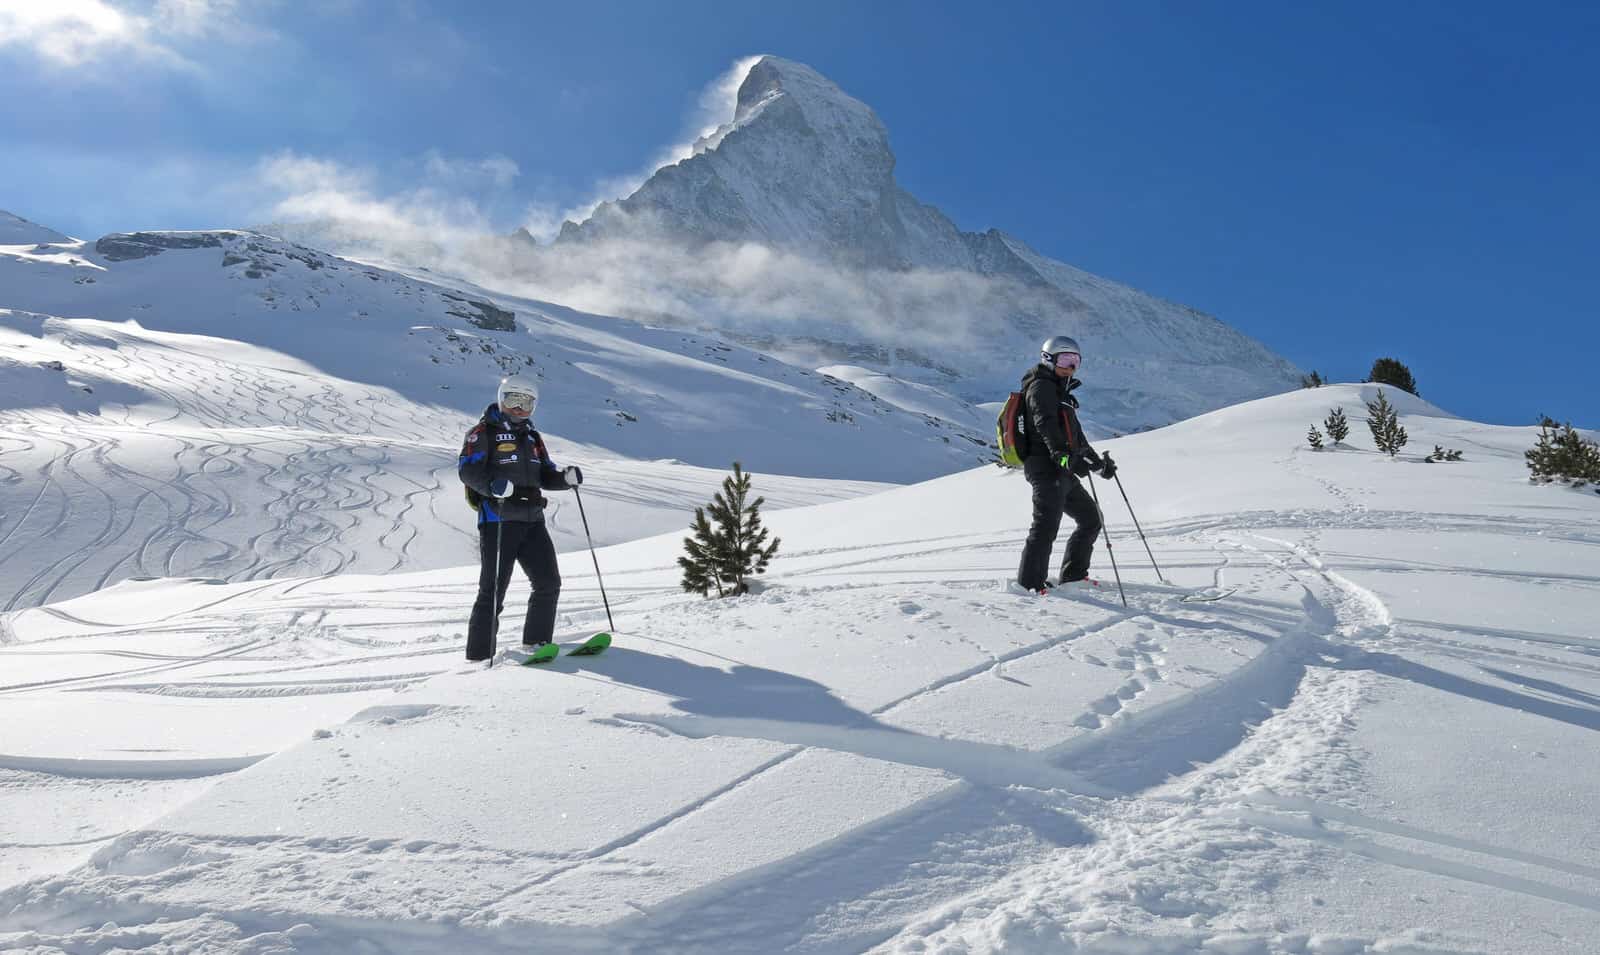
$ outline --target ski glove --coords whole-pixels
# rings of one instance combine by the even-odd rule
[[[1093,469],[1093,465],[1088,455],[1082,452],[1073,452],[1063,459],[1065,466],[1077,477],[1087,477]]]
[[[575,487],[583,484],[583,476],[580,468],[576,466],[569,466],[563,470],[563,477],[569,487]]]
[[[497,499],[504,499],[510,496],[513,492],[514,488],[512,482],[507,479],[498,479],[490,483],[490,492],[491,496]]]
[[[1101,476],[1107,480],[1111,480],[1115,478],[1118,469],[1116,464],[1111,457],[1109,453],[1101,456]]]

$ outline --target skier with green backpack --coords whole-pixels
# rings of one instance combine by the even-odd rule
[[[1023,376],[1020,391],[1012,393],[999,418],[998,427],[1002,463],[1022,469],[1032,489],[1032,521],[1018,568],[1017,585],[1041,595],[1054,585],[1047,578],[1054,543],[1064,514],[1071,516],[1077,525],[1068,541],[1059,581],[1063,583],[1087,580],[1095,539],[1103,525],[1098,505],[1079,480],[1097,470],[1106,480],[1115,477],[1116,466],[1109,456],[1101,456],[1089,445],[1077,418],[1078,399],[1071,392],[1082,383],[1074,376],[1083,359],[1078,343],[1068,336],[1053,336],[1041,345],[1040,361]]]

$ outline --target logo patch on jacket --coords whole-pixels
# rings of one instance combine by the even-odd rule
[[[474,431],[468,434],[467,439],[467,444],[474,444],[478,442],[480,437],[478,432]]]
[[[517,444],[513,442],[505,442],[497,445],[497,451],[504,452],[515,451],[517,448]]]
[[[496,440],[503,442],[516,440],[515,434],[507,432],[496,434]]]

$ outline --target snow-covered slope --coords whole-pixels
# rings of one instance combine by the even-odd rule
[[[706,500],[729,462],[796,477],[773,482],[773,504],[809,503],[864,491],[863,481],[904,481],[945,473],[984,459],[984,433],[893,406],[854,386],[720,340],[414,278],[247,232],[113,234],[92,244],[68,239],[0,248],[0,610],[64,598],[132,576],[201,576],[233,579],[451,567],[474,557],[472,519],[452,470],[461,436],[490,400],[502,373],[529,373],[543,384],[539,420],[559,457],[595,469],[595,515],[602,543],[686,527],[685,511]],[[555,524],[562,549],[582,546],[581,528],[556,509]]]
[[[0,209],[0,245],[43,244],[68,242],[72,241],[69,237]]]
[[[1592,784],[1600,775],[1600,645],[1591,629],[1600,579],[1600,496],[1528,484],[1521,457],[1534,429],[1475,425],[1393,392],[1414,448],[1393,461],[1373,453],[1358,420],[1349,445],[1313,453],[1300,436],[1335,404],[1354,414],[1373,386],[1339,385],[1265,399],[1108,444],[1170,587],[1157,582],[1116,490],[1100,486],[1127,591],[1040,598],[1007,592],[1029,509],[1021,478],[990,467],[852,500],[768,513],[785,545],[758,595],[711,603],[677,593],[675,534],[600,550],[619,640],[605,656],[538,669],[465,667],[459,660],[473,570],[245,583],[145,581],[10,616],[0,666],[0,948],[28,951],[601,952],[1592,953],[1600,922]],[[563,632],[570,640],[604,621],[587,554],[564,555]],[[1464,451],[1461,463],[1423,464],[1434,443]],[[1232,596],[1202,604],[1181,597],[1220,586]]]
[[[554,248],[536,256],[535,270],[547,284],[583,296],[596,273],[615,274],[602,300],[629,314],[668,315],[681,322],[759,335],[787,336],[790,353],[816,355],[821,362],[850,362],[938,387],[971,403],[1003,398],[1046,336],[1075,334],[1087,350],[1086,378],[1105,397],[1093,405],[1106,429],[1133,431],[1295,386],[1298,370],[1266,347],[1210,316],[1053,261],[999,230],[970,234],[898,186],[887,130],[872,110],[805,65],[770,56],[757,59],[740,87],[732,121],[698,144],[692,156],[660,169],[630,197],[600,205],[584,223],[566,223]],[[679,266],[660,247],[695,248],[704,274]],[[792,257],[830,263],[822,276]],[[748,247],[782,250],[769,262]],[[654,284],[637,273],[662,272]]]

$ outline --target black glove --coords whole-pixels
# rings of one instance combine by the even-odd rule
[[[1101,456],[1101,476],[1108,481],[1114,479],[1117,473],[1117,465],[1111,457],[1109,453]]]
[[[1067,456],[1067,466],[1071,473],[1080,478],[1087,477],[1091,472],[1093,466],[1087,454],[1076,451]]]

